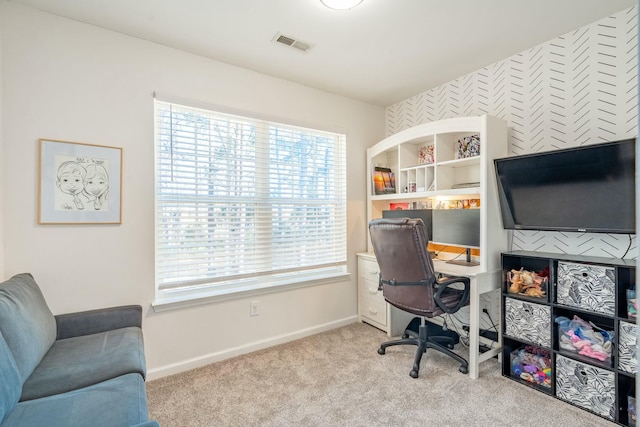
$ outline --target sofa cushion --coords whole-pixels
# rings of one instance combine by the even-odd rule
[[[48,307],[40,290],[31,274],[23,272],[0,284],[0,331],[12,353],[23,382],[27,379],[56,339],[56,323],[53,315]]]
[[[0,427],[29,426],[64,427],[77,426],[108,427],[130,426],[146,422],[148,417],[147,401],[144,381],[139,374],[128,374],[94,385],[66,393],[18,403],[14,410],[9,414]]]
[[[10,412],[18,402],[20,396],[22,385],[22,380],[12,355],[1,333],[0,334],[0,378],[2,379],[0,382],[0,422],[2,422],[3,418]]]
[[[65,392],[94,384],[117,377],[124,374],[137,373],[144,379],[146,370],[142,331],[137,327],[130,327],[95,334],[75,337],[56,341],[23,386],[21,400],[29,400]]]

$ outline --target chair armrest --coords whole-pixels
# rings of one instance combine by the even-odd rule
[[[470,292],[470,279],[467,277],[449,276],[442,280],[436,281],[434,285],[436,289],[434,299],[437,305],[446,313],[453,314],[468,303]],[[447,306],[441,299],[442,293],[447,290],[454,291],[462,294],[457,304],[452,307]],[[450,285],[455,283],[461,283],[465,286],[462,290],[454,288],[449,289]]]
[[[62,339],[93,334],[128,327],[141,327],[142,321],[142,307],[139,305],[129,305],[65,314],[55,316],[57,327],[57,339]]]

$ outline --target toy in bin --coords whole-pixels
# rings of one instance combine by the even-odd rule
[[[632,396],[628,396],[628,421],[629,421],[628,425],[631,426],[636,426],[637,418],[637,414],[636,401],[634,397]]]
[[[572,320],[564,316],[559,316],[555,319],[560,333],[559,340],[560,349],[573,352],[577,352],[581,355],[602,361],[610,361],[613,344],[614,331],[606,331],[582,319],[575,314]]]
[[[551,360],[549,350],[544,349],[532,346],[526,346],[511,353],[511,369],[512,375],[534,384],[548,388],[551,388],[552,376]]]
[[[636,290],[634,289],[629,289],[626,291],[627,299],[627,305],[628,317],[631,318],[635,319],[637,317],[637,313],[638,305],[636,297]]]
[[[547,269],[539,273],[538,273],[520,268],[519,270],[513,269],[506,274],[510,284],[508,289],[510,293],[516,293],[533,297],[541,298],[546,296],[546,292],[549,274]]]

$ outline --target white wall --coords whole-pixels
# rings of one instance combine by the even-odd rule
[[[392,105],[386,109],[386,134],[390,135],[422,123],[451,117],[487,114],[507,120],[509,127],[509,155],[515,155],[638,137],[638,34],[637,7],[632,7],[481,69]],[[512,249],[574,254],[633,259],[637,258],[636,236],[595,233],[569,233],[534,231],[515,231],[513,235]]]
[[[384,109],[154,44],[3,1],[0,5],[3,105],[2,119],[4,197],[4,277],[26,271],[34,273],[54,314],[121,304],[142,304],[144,311],[143,325],[148,367],[152,378],[356,320],[356,252],[366,250],[365,148],[384,137]],[[237,300],[157,313],[150,308],[154,295],[154,234],[153,111],[152,92],[156,92],[251,112],[314,127],[348,132],[348,258],[352,280],[260,296],[261,315],[249,318],[249,300]],[[37,225],[38,137],[123,147],[123,223],[119,225]]]

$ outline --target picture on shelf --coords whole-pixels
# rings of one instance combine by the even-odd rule
[[[391,194],[396,192],[395,187],[395,174],[388,168],[378,167],[374,167],[373,175],[374,195]]]
[[[432,209],[432,203],[431,199],[427,199],[426,201],[416,201],[412,203],[412,209]]]
[[[428,146],[424,146],[420,147],[419,152],[419,164],[429,164],[434,162],[434,145],[426,145]]]
[[[480,199],[465,199],[463,200],[441,200],[436,202],[434,208],[437,209],[472,209],[479,208],[480,204]]]
[[[458,140],[456,146],[456,159],[460,159],[478,156],[480,155],[480,134],[464,137]]]
[[[389,209],[392,210],[408,210],[409,208],[409,203],[390,203],[390,205]]]

